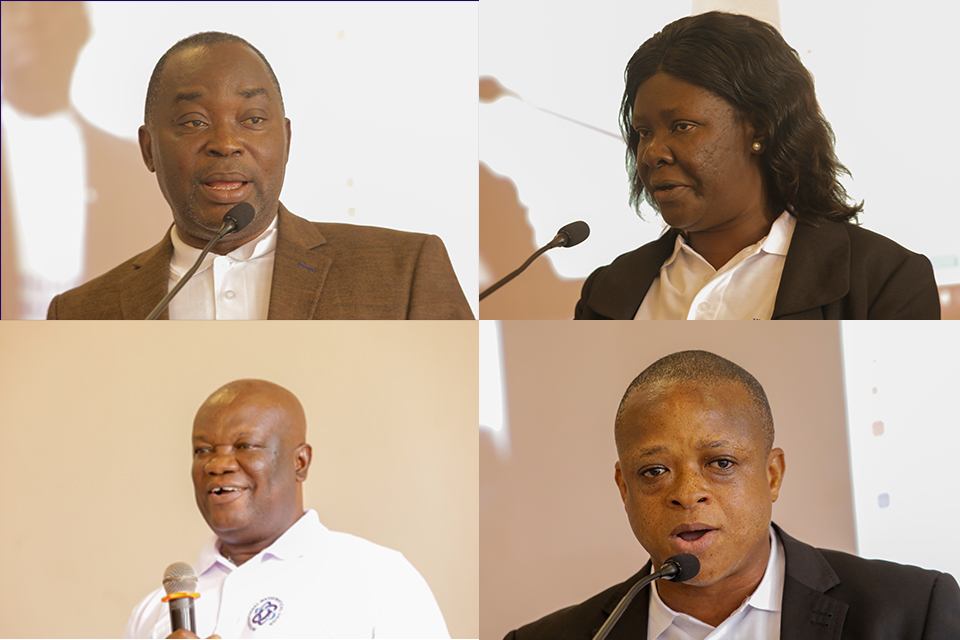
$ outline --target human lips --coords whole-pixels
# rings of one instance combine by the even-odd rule
[[[704,523],[697,522],[695,523],[687,523],[680,525],[673,530],[670,535],[671,542],[679,551],[687,553],[693,553],[702,551],[714,541],[717,535],[718,528]]]
[[[217,202],[228,203],[237,202],[245,198],[252,182],[247,175],[239,173],[216,173],[205,176],[201,181],[205,191],[211,199]]]
[[[652,193],[655,199],[659,202],[670,200],[689,187],[681,182],[670,180],[658,180],[650,183],[648,188]]]
[[[246,487],[234,485],[217,484],[211,486],[206,490],[206,494],[210,497],[210,501],[215,504],[221,504],[231,502],[237,499],[247,491]]]

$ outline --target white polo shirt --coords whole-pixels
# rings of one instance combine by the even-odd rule
[[[797,220],[785,211],[774,222],[767,236],[756,243],[742,250],[719,269],[715,269],[686,242],[681,234],[677,236],[673,253],[664,263],[644,298],[635,316],[635,320],[669,320],[673,319],[704,320],[769,320],[772,316],[785,260]]]
[[[647,640],[779,640],[783,589],[785,574],[785,557],[782,544],[771,525],[769,532],[771,543],[771,551],[763,578],[753,593],[742,603],[740,607],[718,626],[713,627],[689,615],[675,612],[664,603],[655,588],[650,591],[649,602]]]
[[[202,639],[214,633],[226,638],[449,638],[443,617],[429,586],[402,554],[349,534],[330,531],[320,523],[317,512],[309,510],[273,544],[237,568],[219,552],[219,542],[215,536],[203,546],[197,565],[199,599],[195,600],[197,633]],[[161,602],[162,588],[153,592],[134,609],[124,633],[125,638],[163,638],[171,633],[168,605]]]

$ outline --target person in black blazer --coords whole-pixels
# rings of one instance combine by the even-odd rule
[[[745,308],[731,307],[716,317],[728,319],[940,319],[939,297],[930,260],[855,225],[864,203],[852,204],[837,176],[850,173],[834,154],[834,135],[817,102],[812,75],[773,26],[744,15],[710,12],[674,21],[643,44],[629,60],[620,114],[622,133],[627,143],[626,164],[631,183],[630,203],[637,211],[645,199],[670,227],[662,237],[595,270],[584,283],[574,319],[633,319],[649,293],[644,309],[657,312],[643,317],[682,319],[711,274],[724,268],[737,270],[726,290],[708,301],[721,307],[733,298],[752,301]],[[757,250],[779,219],[788,223],[786,256]],[[690,262],[666,261],[682,246]],[[745,258],[742,251],[750,246],[755,253]]]
[[[693,553],[701,563],[699,573],[682,583],[659,580],[633,599],[607,638],[645,640],[653,588],[670,610],[688,615],[714,628],[726,624],[728,637],[751,637],[763,628],[782,640],[943,640],[960,637],[960,587],[950,574],[818,549],[792,538],[771,522],[772,503],[777,499],[785,467],[783,450],[772,447],[774,435],[772,415],[764,391],[754,377],[732,362],[705,351],[686,351],[665,356],[643,371],[627,388],[617,413],[614,430],[618,454],[615,474],[631,527],[651,559],[639,573],[578,605],[563,609],[508,633],[505,640],[591,640],[632,585],[677,553]],[[767,611],[731,617],[767,578],[771,594],[782,590],[778,620]],[[782,546],[783,570],[772,558],[771,530]]]
[[[819,320],[864,319],[940,319],[940,303],[931,265],[925,256],[908,251],[885,237],[849,223],[825,222],[820,227],[798,224],[794,232],[790,249],[786,257],[771,319]],[[612,264],[596,269],[583,284],[581,297],[576,306],[575,319],[633,319],[663,263],[673,251],[678,231],[672,228],[658,240],[618,257]]]
[[[903,640],[933,640],[957,637],[960,632],[960,591],[954,578],[949,574],[884,561],[868,560],[837,551],[817,549],[791,537],[774,524],[774,528],[783,545],[786,557],[786,576],[782,606],[780,640],[816,640],[838,638],[845,640],[870,640],[884,638]],[[642,570],[624,582],[608,589],[580,604],[558,611],[508,634],[506,640],[527,640],[538,638],[561,640],[580,640],[592,638],[631,586],[652,570],[649,562]],[[628,608],[608,636],[608,640],[633,640],[646,638],[637,631],[647,627],[648,610],[645,599],[638,597],[639,601]]]

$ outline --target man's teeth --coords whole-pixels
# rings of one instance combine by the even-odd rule
[[[225,487],[223,488],[218,488],[213,490],[214,494],[220,495],[225,492],[231,492],[240,491],[240,489],[239,488],[229,487]]]

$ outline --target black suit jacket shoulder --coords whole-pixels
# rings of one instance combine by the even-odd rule
[[[784,547],[785,571],[781,618],[781,640],[944,640],[960,638],[960,588],[952,575],[884,561],[867,560],[842,552],[816,549],[791,537],[773,525]],[[508,634],[506,640],[528,640],[554,638],[565,640],[590,640],[631,586],[651,571],[649,562],[642,570],[627,580],[578,605],[558,611]],[[639,594],[611,631],[608,640],[643,640],[647,624],[649,600]]]
[[[925,256],[911,252],[885,237],[852,224],[836,222],[823,222],[818,228],[798,221],[785,262],[772,319],[940,319],[940,303],[932,267]],[[678,231],[671,229],[659,239],[618,257],[610,265],[596,269],[585,281],[574,319],[632,319],[663,264],[673,251]]]

